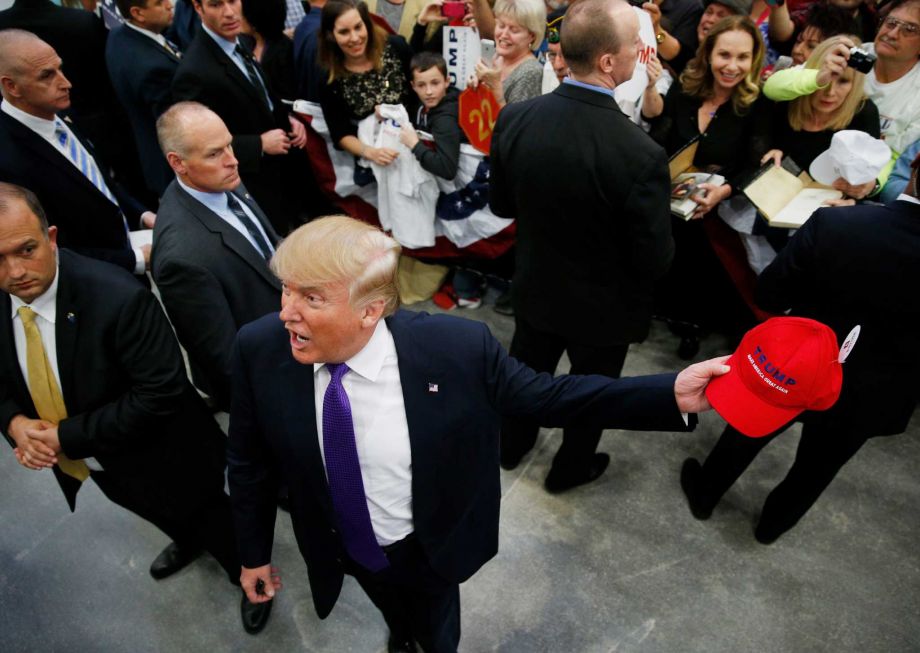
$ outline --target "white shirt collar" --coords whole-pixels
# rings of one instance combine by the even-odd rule
[[[12,316],[15,319],[18,315],[18,309],[23,306],[28,306],[38,315],[50,323],[55,325],[56,315],[56,297],[58,285],[59,273],[59,263],[55,270],[55,275],[51,284],[47,290],[30,304],[26,303],[15,295],[10,295]]]
[[[2,111],[45,139],[51,141],[54,139],[55,126],[55,120],[46,120],[28,113],[16,107],[7,101],[3,101],[0,107]]]
[[[134,30],[152,39],[162,47],[166,47],[166,39],[160,34],[158,34],[144,28],[138,26],[129,21],[125,21],[125,25]]]
[[[202,23],[201,26],[203,29],[218,45],[228,56],[233,56],[238,40],[230,41],[212,31]]]
[[[375,382],[383,367],[385,361],[388,356],[396,354],[395,343],[383,318],[376,325],[375,330],[367,344],[356,354],[345,362],[349,369],[371,382]],[[314,375],[325,366],[325,363],[314,363]]]
[[[904,201],[916,204],[920,204],[920,199],[914,197],[903,193],[896,197],[897,201]]]

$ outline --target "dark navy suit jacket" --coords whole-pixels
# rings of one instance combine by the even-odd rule
[[[674,374],[615,380],[600,376],[553,376],[536,373],[509,356],[482,322],[401,311],[386,320],[396,347],[411,447],[414,533],[432,568],[448,582],[464,582],[497,553],[500,497],[499,432],[502,416],[527,416],[546,426],[562,426],[574,421],[621,429],[686,431],[674,397]],[[308,568],[315,608],[322,619],[330,613],[342,585],[344,551],[338,535],[317,436],[312,366],[296,363],[291,354],[288,334],[276,314],[253,322],[240,330],[234,352],[234,380],[228,453],[230,487],[242,565],[253,568],[270,563],[278,477],[288,485],[295,536]]]
[[[174,176],[158,144],[155,124],[157,119],[172,103],[171,83],[179,65],[179,59],[146,35],[140,33],[125,24],[111,31],[106,46],[106,64],[113,87],[129,118],[140,158],[141,167],[148,188],[160,197]]]
[[[119,206],[115,205],[100,191],[62,154],[40,136],[7,114],[0,111],[0,180],[26,187],[37,195],[51,224],[58,227],[58,244],[86,255],[116,264],[130,271],[134,270],[136,258],[130,246],[122,215],[123,210],[131,229],[137,229],[140,215],[146,209],[112,179],[104,162],[98,155],[89,141],[84,139],[74,125],[67,125],[96,161],[106,179],[106,184],[119,201]]]
[[[917,326],[920,322],[920,294],[917,287],[920,276],[920,205],[899,199],[885,206],[871,205],[818,209],[759,277],[756,299],[760,306],[777,312],[792,308],[792,314],[822,321],[834,330],[841,344],[855,325],[861,325],[860,336],[845,363],[841,397],[829,411],[807,414],[804,418],[813,422],[839,423],[870,436],[899,434],[905,430],[920,396],[920,349],[917,342]]]

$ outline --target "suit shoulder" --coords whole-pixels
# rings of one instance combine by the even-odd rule
[[[59,250],[62,269],[73,278],[85,284],[95,286],[104,286],[108,289],[130,292],[142,292],[147,291],[131,273],[119,266],[86,256],[63,248]]]
[[[249,352],[256,352],[263,353],[289,350],[289,338],[283,322],[280,320],[277,312],[272,312],[242,326],[237,335],[237,342],[240,349]]]
[[[490,333],[488,327],[480,321],[440,314],[431,314],[420,311],[413,311],[402,309],[386,320],[387,324],[394,335],[408,335],[420,344],[431,343],[439,347],[444,347],[446,343],[456,342],[457,338],[482,338],[484,332]]]

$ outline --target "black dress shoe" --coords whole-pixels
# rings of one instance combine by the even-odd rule
[[[151,565],[149,572],[152,577],[158,580],[163,579],[177,572],[200,556],[203,550],[199,549],[191,549],[180,547],[176,542],[171,542],[155,559]]]
[[[411,639],[405,640],[396,637],[391,633],[388,640],[387,649],[388,653],[417,653],[417,648],[414,641]]]
[[[257,634],[262,631],[267,623],[272,608],[273,600],[262,603],[253,603],[249,601],[244,591],[241,602],[241,617],[243,626],[245,631],[250,634]]]
[[[785,531],[777,531],[777,529],[765,525],[761,519],[754,530],[754,537],[760,544],[769,545],[775,542]]]
[[[574,475],[563,475],[555,472],[552,467],[545,480],[544,486],[547,491],[552,494],[557,494],[573,488],[582,485],[592,482],[601,476],[609,465],[610,457],[607,453],[595,453],[588,468],[584,472]]]
[[[685,336],[682,337],[677,350],[677,356],[683,360],[692,360],[699,353],[700,347],[700,342],[698,336]]]
[[[684,461],[681,469],[680,480],[681,487],[687,499],[690,510],[693,516],[699,520],[706,520],[710,518],[714,507],[703,505],[702,499],[699,495],[699,491],[700,479],[702,467],[698,460],[693,458],[689,458]]]

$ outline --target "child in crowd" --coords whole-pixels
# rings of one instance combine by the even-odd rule
[[[412,152],[425,170],[436,176],[452,181],[457,173],[460,145],[463,136],[458,121],[458,90],[449,84],[446,62],[440,54],[424,50],[413,57],[410,64],[412,78],[411,85],[418,97],[417,105],[409,107],[409,114],[413,124],[402,126],[400,139]],[[433,135],[434,145],[433,149],[420,141],[415,127]]]

